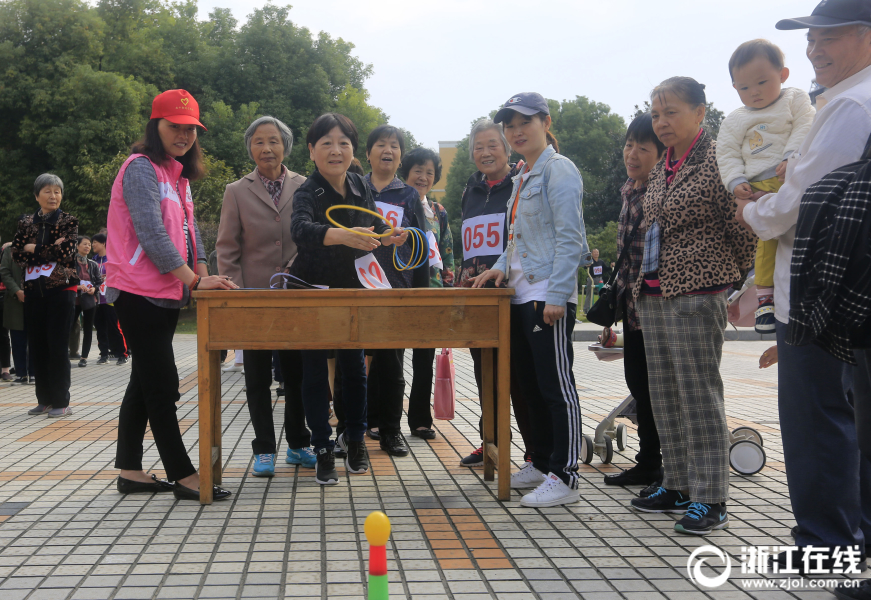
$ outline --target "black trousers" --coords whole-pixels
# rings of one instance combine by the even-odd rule
[[[246,350],[243,355],[246,391],[249,412],[255,434],[252,446],[254,454],[275,454],[277,450],[276,436],[274,426],[272,398],[271,392],[273,351],[267,350]],[[288,447],[293,449],[306,448],[310,445],[311,435],[306,426],[301,389],[303,372],[300,351],[277,351],[281,374],[285,382],[285,403],[284,426]]]
[[[434,370],[435,348],[417,348],[412,350],[412,366],[413,374],[411,390],[409,397],[408,422],[409,428],[413,431],[420,427],[432,428],[433,420],[430,401],[432,397]]]
[[[529,408],[518,381],[519,371],[512,368],[510,375],[510,392],[512,407],[517,425],[524,443],[524,459],[531,458],[533,445],[533,436],[529,416]],[[473,360],[473,369],[478,391],[479,403],[483,395],[482,362],[482,348],[471,348],[470,353]],[[494,374],[498,381],[498,350],[494,350]],[[483,442],[483,413],[479,420],[479,434]],[[494,423],[498,421],[498,407],[494,400]],[[494,443],[498,444],[498,432],[494,430]]]
[[[158,307],[143,297],[123,291],[115,304],[118,316],[131,350],[136,350],[136,356],[132,364],[130,380],[120,408],[115,468],[126,470],[142,470],[143,444],[146,426],[150,424],[155,443],[169,480],[177,481],[196,473],[182,438],[176,412],[176,403],[179,399],[178,378],[172,343],[180,311]]]
[[[27,335],[25,330],[10,330],[13,361],[15,366],[16,373],[16,377],[35,377],[33,365],[33,355],[29,352],[28,347]]]
[[[636,461],[639,468],[646,470],[656,470],[662,466],[662,458],[660,442],[653,414],[649,388],[647,363],[642,330],[628,331],[624,330],[624,371],[626,384],[636,402],[639,440],[639,451],[636,455]]]
[[[853,387],[853,397],[858,443],[861,452],[867,460],[871,460],[871,350],[865,349],[856,349],[854,353],[858,365],[854,368]],[[870,541],[866,539],[866,546]]]
[[[572,332],[575,324],[576,305],[568,303],[565,315],[553,325],[548,325],[543,321],[544,301],[511,305],[511,359],[512,371],[517,371],[519,384],[527,403],[533,438],[532,463],[539,471],[556,475],[574,490],[578,487],[578,463],[581,446],[581,412],[572,368],[573,360]]]
[[[400,433],[400,424],[402,415],[405,384],[403,369],[404,355],[404,349],[373,350],[367,386],[368,428],[378,428],[380,433]]]
[[[75,314],[74,319],[78,319],[82,314],[82,342],[81,357],[87,359],[92,343],[92,334],[94,327],[94,323],[96,311],[96,306],[88,310],[83,310],[78,304],[75,308]]]
[[[118,317],[114,306],[110,304],[97,304],[94,322],[96,327],[99,352],[101,357],[106,357],[111,354],[118,358],[127,356],[127,345],[119,323]]]
[[[11,346],[9,332],[6,328],[2,326],[3,318],[3,294],[0,294],[0,367],[5,368],[9,368],[11,365]]]
[[[69,359],[68,343],[75,307],[75,291],[53,290],[43,295],[39,292],[25,292],[24,314],[29,346],[33,359],[37,404],[61,408],[68,407],[70,402],[70,385],[71,367]]]

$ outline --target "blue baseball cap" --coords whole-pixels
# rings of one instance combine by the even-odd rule
[[[496,124],[509,120],[513,117],[513,112],[518,112],[524,115],[529,116],[539,113],[550,114],[548,105],[544,97],[538,93],[530,92],[516,94],[504,103],[502,108],[497,112],[494,118]]]
[[[862,25],[871,26],[871,0],[822,0],[813,11],[811,16],[780,20],[775,27],[780,30],[788,30],[814,28],[827,28],[851,25]]]

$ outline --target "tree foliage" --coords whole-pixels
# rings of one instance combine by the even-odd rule
[[[382,110],[370,105],[365,83],[373,70],[353,55],[354,45],[323,32],[316,34],[292,21],[291,7],[269,4],[253,10],[244,24],[239,24],[228,9],[214,9],[205,21],[197,20],[197,0],[12,0],[0,3],[0,220],[0,233],[6,239],[13,231],[18,215],[35,210],[31,183],[40,172],[55,172],[65,181],[64,208],[79,217],[83,233],[90,233],[105,225],[111,185],[132,144],[143,133],[155,94],[170,88],[186,89],[199,100],[202,120],[210,130],[199,135],[210,175],[191,186],[204,229],[217,223],[224,186],[254,168],[244,146],[244,131],[257,116],[273,115],[291,126],[296,142],[285,163],[293,170],[308,175],[313,168],[304,142],[308,127],[317,116],[328,111],[344,112],[356,123],[362,136],[389,119]],[[417,145],[409,132],[410,145]]]

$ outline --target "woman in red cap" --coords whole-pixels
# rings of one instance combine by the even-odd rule
[[[131,155],[122,166],[113,185],[108,216],[108,236],[113,242],[107,248],[107,301],[114,304],[129,347],[136,352],[129,383],[121,405],[115,467],[121,470],[117,485],[120,493],[152,493],[172,490],[177,499],[199,500],[199,476],[188,456],[177,420],[175,403],[179,400],[178,379],[172,344],[180,309],[188,303],[191,289],[233,289],[238,287],[225,276],[208,276],[206,256],[195,221],[189,181],[203,176],[202,153],[197,141],[197,127],[201,127],[198,104],[186,90],[169,90],[154,98],[151,119],[146,126],[144,137],[133,146]],[[147,423],[151,429],[170,484],[144,472],[142,465],[144,435]],[[214,485],[213,498],[227,498],[231,492]]]

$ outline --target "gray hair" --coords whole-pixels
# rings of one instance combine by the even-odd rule
[[[493,129],[497,130],[505,149],[506,155],[510,157],[511,153],[511,147],[504,134],[503,127],[489,118],[483,118],[476,122],[472,127],[469,138],[469,152],[470,160],[474,161],[473,152],[476,134]]]
[[[251,141],[256,131],[260,126],[270,124],[275,126],[278,130],[280,134],[284,148],[284,157],[287,157],[291,152],[293,144],[293,134],[289,127],[277,118],[270,116],[262,116],[251,123],[245,132],[244,137],[245,144],[248,154],[252,161],[254,160],[251,150]]]
[[[37,177],[34,183],[34,195],[38,196],[44,187],[53,186],[58,186],[61,190],[62,195],[64,190],[64,185],[60,177],[51,173],[43,173]]]

